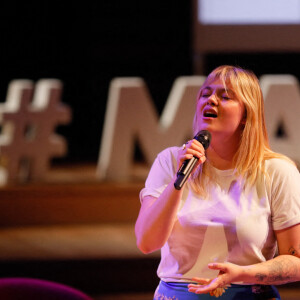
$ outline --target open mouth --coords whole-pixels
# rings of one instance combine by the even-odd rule
[[[212,111],[205,111],[203,114],[204,117],[207,118],[217,118],[217,113],[216,113]]]

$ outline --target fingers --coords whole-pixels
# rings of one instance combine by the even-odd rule
[[[188,291],[197,294],[205,294],[209,293],[212,296],[218,297],[222,295],[226,290],[229,286],[219,287],[213,288],[215,287],[210,286],[210,287],[201,286],[197,285],[192,285],[192,284],[188,286]]]
[[[221,296],[230,285],[224,284],[224,282],[218,277],[214,279],[192,278],[194,279],[192,280],[197,282],[197,284],[189,284],[188,287],[188,291],[191,292],[198,294],[203,294],[210,293],[210,295],[217,297]]]
[[[214,279],[198,278],[197,277],[192,279],[195,283],[188,285],[189,291],[194,293],[199,294],[209,293],[214,296],[217,297],[221,296],[230,285],[230,283],[240,279],[238,274],[240,273],[239,269],[240,267],[231,263],[211,263],[207,266],[213,270],[218,270],[219,272],[218,276]]]
[[[192,278],[193,283],[194,282],[198,282],[196,283],[190,284],[188,287],[190,288],[188,289],[194,292],[197,291],[199,287],[203,287],[209,285],[211,283],[212,279],[200,278],[199,278],[195,277],[197,278]]]
[[[201,143],[194,139],[193,139],[184,144],[181,149],[179,153],[179,159],[181,163],[185,160],[190,159],[193,157],[193,156],[198,158],[199,159],[199,163],[203,163],[205,160],[205,151]]]
[[[206,281],[201,279],[199,281],[199,279],[196,281],[200,283],[198,284],[189,284],[188,287],[188,291],[191,292],[198,294],[201,294],[208,293],[220,287],[220,283],[218,282],[218,278],[213,279],[215,280],[211,280],[208,282],[204,283]],[[201,280],[203,283],[200,282]]]
[[[209,265],[208,263],[208,268],[214,270],[219,270],[225,272],[226,272],[227,269],[227,265],[223,263],[210,263]]]
[[[199,158],[205,155],[205,151],[204,148],[200,142],[194,139],[192,140],[191,140],[186,143],[186,147],[185,149],[187,154],[191,154]]]
[[[191,279],[193,280],[191,281],[197,282],[199,284],[208,284],[213,280],[211,279],[201,278],[195,277]]]
[[[219,273],[217,277],[213,279],[201,278],[196,278],[198,277],[191,279],[195,282],[197,282],[197,284],[190,284],[188,287],[190,292],[197,293],[195,294],[211,293],[215,296],[223,294],[228,286],[230,286],[230,280],[228,280],[228,273],[227,275],[229,265],[224,263],[211,263],[207,265],[211,269],[215,270],[219,270]]]

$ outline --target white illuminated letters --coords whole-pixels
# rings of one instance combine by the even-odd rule
[[[300,96],[299,85],[298,81],[294,76],[288,75],[265,75],[260,78],[261,85],[265,100],[265,108],[266,124],[272,150],[285,154],[294,160],[300,162]]]
[[[135,142],[138,141],[146,161],[151,164],[159,151],[169,146],[179,145],[192,136],[192,123],[195,110],[196,100],[196,96],[199,89],[205,78],[201,76],[193,76],[189,77],[180,77],[175,81],[163,112],[161,118],[159,117],[145,83],[142,78],[118,78],[112,81],[110,86],[107,112],[106,112],[97,172],[101,179],[124,180],[129,179],[129,171],[132,166]]]
[[[146,161],[150,167],[158,152],[167,147],[181,144],[192,136],[192,123],[195,111],[197,91],[206,78],[202,76],[192,76],[188,77],[180,77],[175,81],[160,119],[144,81],[140,78],[117,78],[112,81],[110,86],[108,104],[106,113],[97,169],[98,178],[112,180],[130,180],[130,169],[133,165],[135,144],[138,143]],[[272,149],[287,155],[296,161],[300,163],[300,141],[299,137],[300,129],[300,99],[299,84],[296,78],[290,75],[265,75],[260,78],[261,85],[265,100],[265,106],[266,124]]]

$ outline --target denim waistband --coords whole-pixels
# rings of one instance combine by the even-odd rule
[[[280,296],[277,290],[274,286],[268,285],[247,285],[231,284],[231,286],[227,288],[223,294],[217,298],[216,296],[212,296],[209,294],[195,294],[188,291],[188,285],[191,283],[181,282],[168,282],[160,281],[160,282],[155,292],[154,299],[157,300],[207,300],[211,299],[226,300],[235,300],[239,299],[246,300],[265,300],[269,299],[276,300],[281,300]]]

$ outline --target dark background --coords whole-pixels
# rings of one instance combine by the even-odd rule
[[[22,78],[36,81],[42,78],[58,78],[64,83],[62,101],[71,107],[73,114],[72,124],[58,127],[57,131],[66,138],[69,146],[68,156],[55,161],[79,162],[97,162],[110,81],[115,77],[138,76],[145,80],[159,113],[163,108],[173,83],[178,76],[194,75],[192,37],[192,2],[187,0],[141,1],[101,0],[96,3],[85,1],[76,4],[52,1],[35,3],[17,2],[1,3],[0,10],[1,51],[0,56],[0,101],[5,102],[8,83],[12,80]],[[258,76],[269,73],[284,73],[295,74],[299,79],[299,53],[210,53],[203,56],[204,76],[219,64],[233,64],[252,69]]]

